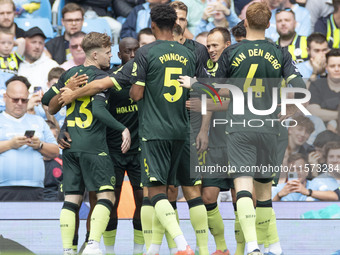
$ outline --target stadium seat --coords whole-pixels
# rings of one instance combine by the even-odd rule
[[[46,18],[36,18],[32,19],[28,18],[15,18],[15,22],[18,26],[19,27],[26,31],[33,27],[37,26],[38,27],[42,30],[47,38],[47,40],[52,39],[54,36],[54,34],[52,26],[50,21]]]
[[[34,13],[36,17],[47,18],[51,23],[52,19],[52,12],[51,5],[49,0],[41,0],[41,4],[39,9],[35,12]]]
[[[110,61],[111,65],[120,65],[121,63],[121,59],[119,59],[118,54],[119,50],[119,46],[117,43],[115,46],[114,44],[111,48],[112,57],[111,57]]]
[[[105,33],[111,37],[111,30],[109,25],[105,19],[101,18],[97,18],[93,19],[85,19],[83,25],[82,31],[86,33],[95,32]]]

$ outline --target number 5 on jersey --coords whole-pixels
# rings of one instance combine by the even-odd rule
[[[165,69],[164,86],[166,87],[170,87],[174,86],[175,88],[175,92],[173,95],[169,93],[165,93],[163,94],[165,98],[168,102],[174,102],[178,101],[181,97],[183,93],[183,89],[180,85],[180,82],[175,79],[171,79],[171,75],[176,74],[180,75],[181,73],[182,75],[182,68],[174,68],[166,67]]]

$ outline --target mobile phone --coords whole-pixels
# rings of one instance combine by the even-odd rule
[[[213,3],[217,1],[215,0],[207,0],[207,3],[208,5]]]
[[[288,174],[288,178],[289,182],[291,180],[297,180],[298,178],[298,173],[296,172],[289,172]]]
[[[24,135],[28,138],[32,138],[34,136],[35,132],[35,130],[26,130]]]
[[[40,86],[35,86],[33,90],[34,94],[35,93],[41,90],[43,88]]]

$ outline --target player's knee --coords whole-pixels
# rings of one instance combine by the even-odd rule
[[[239,191],[238,193],[237,191],[236,198],[237,201],[242,198],[248,198],[252,199],[252,196],[251,192],[247,191]]]
[[[187,201],[190,200],[194,199],[198,197],[201,197],[201,194],[199,186],[182,186],[183,192],[183,194],[185,198]]]
[[[113,191],[107,191],[103,192],[97,193],[97,197],[98,201],[101,199],[109,200],[112,204],[113,206],[115,203],[115,195]]]

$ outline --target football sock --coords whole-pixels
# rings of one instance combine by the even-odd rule
[[[108,224],[104,233],[103,234],[103,239],[107,255],[108,254],[114,254],[114,249],[116,234],[117,230],[118,220],[117,218],[110,218]]]
[[[146,249],[147,252],[149,248],[152,241],[152,224],[154,211],[154,207],[153,207],[149,198],[145,197],[143,199],[143,204],[141,208],[141,220],[143,231],[143,233]]]
[[[74,235],[74,237],[72,243],[72,248],[76,253],[78,250],[78,240],[79,236],[78,235]]]
[[[206,206],[208,222],[209,229],[214,238],[216,246],[216,250],[220,250],[223,251],[227,249],[227,246],[225,241],[224,232],[224,225],[223,220],[216,202],[211,204],[204,205]]]
[[[152,204],[154,205],[155,211],[157,217],[161,223],[166,229],[170,234],[176,243],[177,247],[179,251],[186,250],[187,243],[180,228],[176,218],[176,214],[167,198],[165,194],[159,194],[154,196],[151,200]]]
[[[206,208],[203,203],[202,197],[198,197],[187,201],[189,207],[190,219],[192,225],[194,229],[196,236],[196,241],[199,248],[199,254],[202,255],[209,255],[208,244],[208,220]]]
[[[274,209],[272,209],[272,214],[268,230],[267,237],[267,242],[269,245],[269,251],[274,253],[275,254],[280,254],[282,253],[282,249],[280,243],[278,234],[277,230],[276,215]]]
[[[267,237],[268,229],[272,215],[272,210],[273,212],[272,205],[272,200],[268,200],[266,201],[256,201],[256,232],[258,244],[264,244],[265,241]]]
[[[65,249],[73,249],[73,242],[75,230],[76,222],[76,214],[79,208],[77,204],[66,201],[65,201],[63,205],[63,207],[60,214],[60,222],[61,236],[64,250]]]
[[[165,229],[158,219],[156,214],[154,212],[153,216],[152,225],[152,241],[149,249],[148,250],[148,254],[158,254],[159,252],[160,247],[162,243],[162,241],[165,231]]]
[[[134,235],[134,249],[133,254],[138,254],[143,253],[144,239],[142,230],[141,221],[140,219],[133,219]]]
[[[236,203],[238,216],[247,246],[247,251],[248,253],[254,251],[252,250],[258,249],[257,241],[256,228],[255,222],[256,220],[256,216],[254,206],[253,207],[252,195],[250,192],[246,191],[241,191],[237,193],[237,201]]]
[[[89,241],[95,241],[99,243],[104,232],[107,226],[110,219],[110,213],[113,208],[113,205],[111,201],[107,199],[100,199],[99,201],[98,199],[96,206],[95,206],[91,216]]]
[[[235,239],[237,244],[236,249],[235,255],[244,255],[245,245],[245,241],[243,233],[239,220],[238,216],[237,211],[234,211],[235,215],[235,221],[234,225],[235,231]]]
[[[175,253],[171,253],[174,252],[176,250],[175,254],[177,252],[177,247],[175,242],[171,236],[168,231],[165,231],[165,234],[169,249],[170,249],[170,254],[174,254]],[[179,224],[179,221],[177,207],[176,201],[172,201],[174,202],[170,202],[170,203],[172,206],[176,214],[176,219]]]

